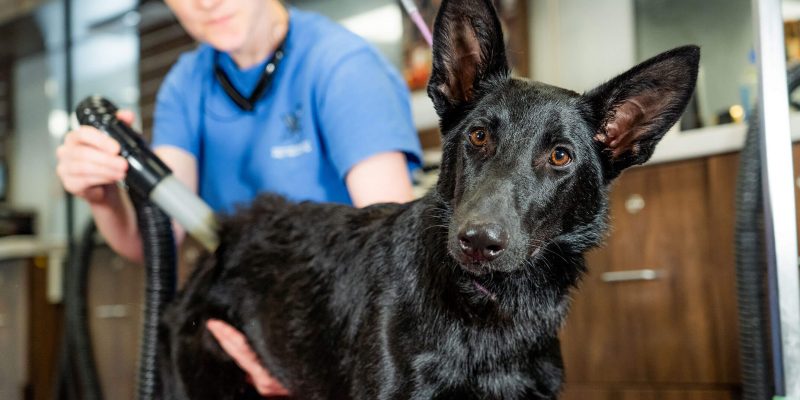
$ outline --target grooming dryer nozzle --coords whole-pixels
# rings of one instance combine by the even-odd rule
[[[120,144],[120,155],[128,161],[129,167],[125,181],[128,187],[140,195],[151,200],[184,227],[188,233],[196,238],[208,249],[213,251],[217,244],[215,215],[210,207],[173,177],[170,169],[152,152],[142,136],[116,117],[117,107],[110,101],[100,96],[90,96],[80,102],[76,109],[78,121],[83,125],[92,126],[106,133]]]

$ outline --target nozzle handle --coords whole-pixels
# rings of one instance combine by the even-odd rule
[[[128,161],[130,167],[125,180],[128,185],[143,196],[148,197],[157,184],[173,172],[152,152],[142,136],[125,123],[119,120],[116,116],[118,109],[112,102],[100,96],[90,96],[80,102],[76,108],[77,119],[83,125],[92,126],[107,134],[117,141],[121,147],[120,155]]]

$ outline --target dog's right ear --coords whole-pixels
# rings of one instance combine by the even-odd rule
[[[494,80],[506,78],[509,73],[500,21],[490,0],[444,0],[437,15],[434,26],[433,51],[433,67],[427,90],[441,120],[448,120],[447,115],[464,109],[480,97],[482,89]]]
[[[630,166],[646,162],[652,154],[658,142],[682,114],[694,90],[698,71],[700,52],[698,46],[684,46],[659,54],[583,95],[590,109],[590,119],[595,123],[594,141],[602,148],[606,179],[613,179],[624,169]]]

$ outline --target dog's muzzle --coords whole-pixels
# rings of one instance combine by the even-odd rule
[[[478,264],[495,260],[504,252],[508,245],[509,240],[509,236],[507,232],[503,227],[496,223],[488,223],[480,222],[478,223],[469,223],[460,229],[458,236],[458,241],[461,261],[465,264]]]

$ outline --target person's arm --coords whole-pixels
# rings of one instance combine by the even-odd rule
[[[345,179],[347,188],[354,205],[358,207],[365,207],[372,204],[392,202],[399,203],[407,202],[413,200],[413,191],[405,154],[401,152],[386,152],[374,155],[365,159],[354,165],[347,174]]]
[[[337,52],[331,68],[321,70],[317,82],[320,88],[316,93],[317,112],[319,131],[329,159],[346,184],[353,205],[360,207],[382,202],[406,202],[412,200],[413,196],[409,167],[420,165],[421,151],[416,129],[412,120],[408,90],[401,79],[375,51],[368,48],[357,46],[349,51]]]

